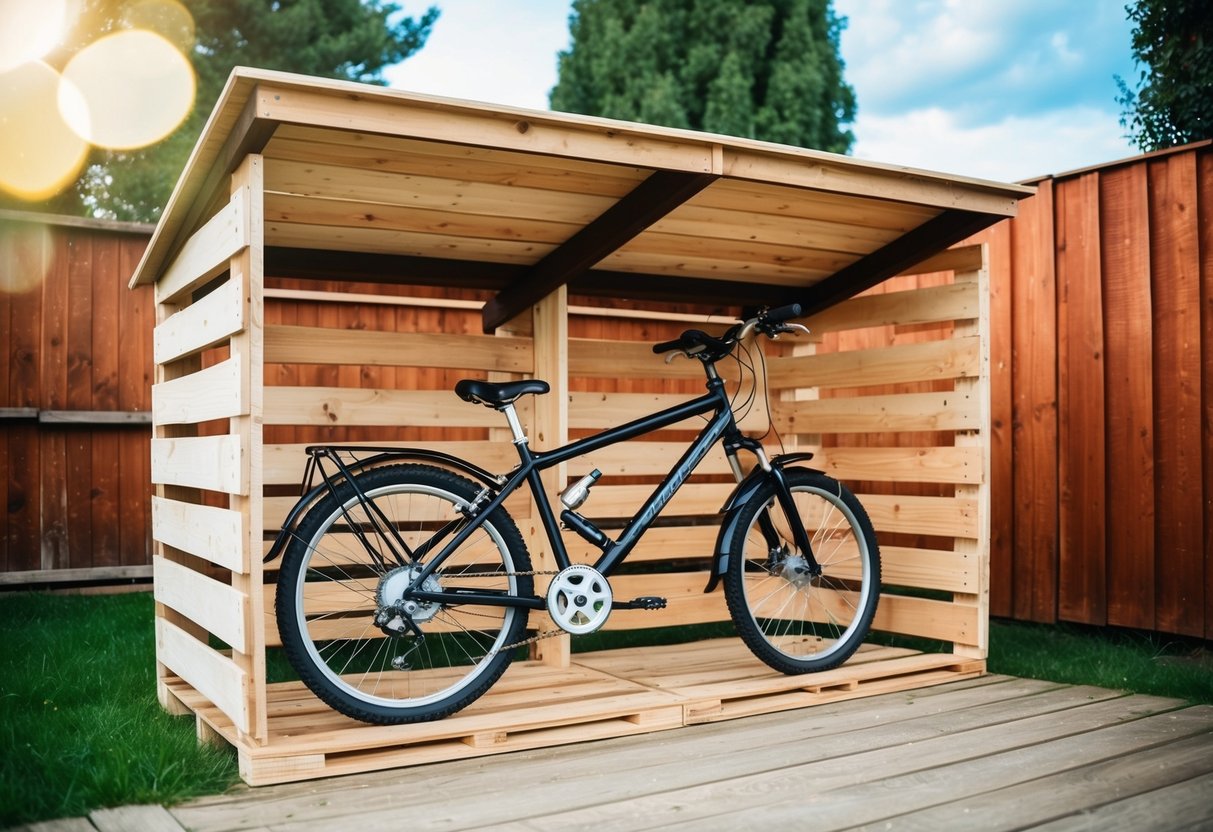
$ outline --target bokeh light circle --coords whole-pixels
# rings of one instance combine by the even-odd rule
[[[20,294],[33,290],[42,283],[52,262],[52,243],[50,230],[43,224],[22,222],[0,223],[0,249],[9,251],[9,267],[0,271],[0,293],[11,294]]]
[[[67,18],[67,0],[0,0],[0,73],[6,72],[28,62],[39,60],[58,44],[64,34]]]
[[[0,188],[22,199],[39,200],[52,196],[76,178],[87,156],[89,146],[65,121],[55,103],[61,77],[52,68],[42,62],[29,62],[0,75]]]
[[[82,138],[100,147],[117,150],[131,150],[151,144],[167,136],[185,119],[193,105],[196,83],[192,68],[184,55],[162,36],[146,30],[127,30],[103,37],[78,52],[65,67],[58,96],[59,106],[65,120]]]

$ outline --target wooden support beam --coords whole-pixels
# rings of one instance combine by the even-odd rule
[[[552,292],[593,267],[597,263],[691,198],[717,179],[717,174],[658,170],[564,243],[542,259],[485,305],[483,312],[483,328],[486,333],[491,332]]]
[[[806,316],[817,313],[905,271],[924,259],[924,254],[938,252],[1001,220],[999,216],[956,210],[947,210],[870,254],[849,265],[807,289],[785,292],[780,304],[800,303]]]

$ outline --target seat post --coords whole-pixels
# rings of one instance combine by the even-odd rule
[[[510,428],[514,436],[513,443],[517,445],[528,444],[528,438],[524,432],[519,420],[513,402],[504,405],[498,409],[505,415]]]

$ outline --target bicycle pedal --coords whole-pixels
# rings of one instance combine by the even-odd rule
[[[614,605],[616,608],[653,610],[662,609],[667,606],[667,599],[662,597],[654,596],[639,597],[627,602],[618,602]]]

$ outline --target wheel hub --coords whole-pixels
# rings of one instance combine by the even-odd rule
[[[780,566],[783,577],[798,588],[810,585],[821,572],[820,567],[815,569],[811,567],[806,558],[799,554],[791,554],[784,559]]]
[[[612,607],[612,591],[606,578],[591,566],[580,564],[575,564],[564,569],[554,577],[549,586],[546,597],[548,613],[560,628],[572,634],[587,634],[598,630],[608,618]]]
[[[402,634],[410,629],[401,614],[407,615],[415,623],[430,621],[442,607],[439,603],[404,598],[404,593],[422,571],[419,565],[409,565],[391,570],[380,579],[376,599],[378,604],[376,623],[385,630]],[[435,575],[430,575],[422,582],[420,589],[427,592],[439,592],[443,589]]]

